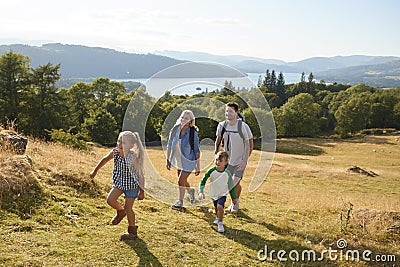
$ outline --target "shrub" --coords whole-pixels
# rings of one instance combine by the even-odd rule
[[[88,149],[88,145],[85,141],[80,139],[81,137],[79,133],[77,134],[71,134],[68,130],[68,133],[61,129],[54,129],[49,131],[52,140],[55,142],[59,143],[76,148],[86,150]]]

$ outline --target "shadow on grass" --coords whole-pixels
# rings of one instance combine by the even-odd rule
[[[1,183],[0,184],[0,208],[16,214],[22,219],[27,219],[34,215],[37,208],[42,205],[45,200],[47,196],[43,191],[37,180],[32,180],[26,186],[25,184],[21,185],[20,184],[14,185],[8,187],[3,190]]]
[[[284,239],[268,240],[261,236],[245,230],[243,229],[235,229],[224,225],[225,229],[224,236],[229,239],[247,247],[254,252],[250,255],[246,253],[246,257],[259,262],[278,263],[284,266],[296,266],[296,262],[300,266],[322,266],[338,266],[338,264],[334,262],[329,262],[325,260],[321,261],[316,261],[321,258],[321,254],[315,251],[315,254],[307,254],[311,251],[309,248],[298,243]],[[203,219],[207,221],[210,225],[214,225],[213,221],[216,216],[212,213],[208,212],[208,208],[202,207],[198,210],[204,214]],[[239,211],[235,216],[239,219],[257,225],[256,221],[242,211]],[[295,251],[299,253],[298,257],[298,261],[292,260],[288,257],[291,251]],[[284,250],[286,254],[281,256],[284,260],[279,260],[277,255],[280,250]],[[276,227],[274,228],[269,225],[274,231],[280,232],[280,229]],[[302,261],[302,252],[305,251],[304,257],[305,261]],[[292,259],[296,259],[296,255],[292,254]],[[255,229],[256,233],[259,230]],[[217,231],[216,227],[213,228]]]
[[[88,196],[93,198],[102,196],[102,189],[99,184],[95,182],[91,179],[85,179],[81,178],[76,175],[72,174],[65,174],[57,173],[52,175],[52,179],[48,179],[47,183],[50,185],[55,186],[67,186],[73,188],[79,193],[85,194]]]
[[[348,244],[342,249],[338,249],[338,242],[347,242],[344,237],[337,240],[327,240],[319,236],[315,236],[298,232],[283,229],[272,224],[266,223],[259,223],[263,226],[277,234],[283,236],[287,235],[294,236],[298,236],[304,239],[309,241],[314,244],[320,244],[324,246],[326,251],[337,251],[334,253],[332,253],[332,258],[336,256],[339,260],[342,254],[342,261],[349,263],[356,261],[362,262],[368,266],[385,266],[386,263],[390,266],[400,261],[400,255],[392,253],[386,250],[382,250],[375,247],[359,245],[359,246]],[[381,261],[381,262],[376,261],[377,258],[386,260],[386,262]],[[364,259],[363,256],[363,252],[367,252]],[[325,258],[330,255],[327,253],[325,253]],[[371,254],[367,253],[371,250]],[[328,261],[325,259],[325,263]],[[330,262],[333,263],[333,260]]]
[[[378,138],[374,136],[355,136],[357,137],[352,137],[344,139],[341,139],[341,142],[348,143],[353,143],[358,144],[358,143],[377,144],[396,145],[396,144],[397,143],[393,142],[392,138],[388,137],[382,138]]]
[[[279,139],[277,140],[276,151],[278,153],[292,154],[299,155],[315,156],[319,155],[324,154],[324,150],[320,147],[318,146],[324,145],[329,146],[328,142],[324,143],[318,142],[318,144],[313,144],[315,143],[308,140],[300,139]]]
[[[147,243],[145,241],[138,237],[137,239],[133,240],[124,240],[124,242],[132,248],[136,253],[139,258],[139,262],[137,266],[162,266],[162,265],[156,257],[149,251],[147,247]]]

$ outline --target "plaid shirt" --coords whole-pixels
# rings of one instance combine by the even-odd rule
[[[130,190],[134,189],[139,188],[138,177],[133,167],[132,160],[134,154],[130,151],[126,158],[120,157],[120,153],[118,148],[114,148],[113,152],[114,164],[114,168],[112,174],[112,179],[115,187],[122,190]]]

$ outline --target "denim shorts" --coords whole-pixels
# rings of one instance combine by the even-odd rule
[[[123,192],[126,198],[131,198],[135,199],[138,198],[139,193],[140,191],[140,187],[137,187],[137,188],[130,190],[123,190]]]
[[[218,204],[222,206],[223,207],[224,207],[226,200],[226,196],[223,196],[219,197],[217,200],[213,200],[214,206],[216,208]]]

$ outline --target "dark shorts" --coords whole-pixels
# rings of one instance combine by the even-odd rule
[[[222,196],[220,197],[216,200],[213,200],[214,206],[216,209],[217,207],[218,204],[222,206],[223,208],[226,201],[226,196]]]
[[[239,165],[234,166],[232,165],[228,165],[227,169],[229,170],[232,175],[232,177],[235,176],[237,178],[242,179],[243,177],[243,176],[245,169],[241,171],[237,171],[237,170],[239,166]]]

